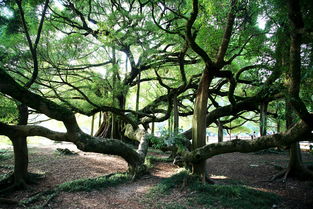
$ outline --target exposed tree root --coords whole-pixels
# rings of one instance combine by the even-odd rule
[[[19,205],[20,204],[26,206],[39,201],[42,200],[46,200],[44,204],[40,206],[42,207],[41,208],[48,204],[52,199],[58,195],[60,191],[59,191],[56,186],[54,189],[52,189],[37,193],[32,196],[31,196],[24,200],[20,201]]]
[[[15,205],[19,204],[19,202],[15,200],[11,199],[4,198],[0,198],[0,203],[2,204],[11,205]]]
[[[2,189],[3,191],[3,189],[8,187],[12,185],[14,181],[14,176],[13,172],[6,174],[6,177],[2,180],[0,182],[0,186],[1,190],[0,188],[0,194]]]
[[[206,175],[205,174],[205,178],[202,177],[197,175],[191,175],[193,174],[189,175],[188,175],[184,177],[181,188],[179,189],[183,190],[188,186],[189,182],[192,183],[196,180],[194,179],[198,180],[204,184],[215,184],[215,182]]]
[[[139,178],[144,175],[149,173],[148,170],[147,166],[143,164],[142,165],[135,167],[136,168],[130,166],[129,164],[129,166],[128,173],[132,176],[132,180],[135,180]]]
[[[42,174],[30,173],[28,173],[25,178],[21,179],[20,178],[17,182],[16,180],[13,172],[7,175],[7,177],[0,182],[0,194],[9,193],[19,190],[24,189],[26,189],[28,185],[35,184],[37,184],[39,180],[44,178],[46,176]]]
[[[19,183],[13,183],[13,184],[8,186],[5,188],[0,190],[0,194],[9,193],[22,189],[25,189],[26,188],[26,184],[25,184],[21,182]]]
[[[282,182],[286,182],[289,177],[291,178],[295,178],[304,181],[308,180],[313,181],[313,172],[307,168],[303,166],[301,166],[301,167],[297,169],[293,169],[287,168],[287,169],[280,172],[274,175],[270,180],[270,181],[281,180]]]

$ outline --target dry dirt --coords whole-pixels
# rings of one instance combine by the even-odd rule
[[[312,182],[301,182],[296,180],[290,179],[285,183],[279,182],[272,182],[266,181],[273,175],[278,172],[277,166],[286,166],[288,161],[288,154],[275,154],[271,153],[255,154],[250,154],[232,153],[213,157],[207,161],[208,174],[214,179],[217,184],[222,184],[228,181],[237,181],[262,191],[272,192],[282,196],[284,200],[280,208],[310,208],[313,204],[313,186]],[[30,156],[29,171],[37,173],[44,173],[46,177],[40,181],[38,185],[34,185],[23,191],[18,191],[5,197],[18,200],[26,198],[40,191],[43,191],[51,188],[58,184],[76,179],[97,177],[112,173],[126,171],[127,165],[125,161],[119,157],[92,153],[86,153],[79,151],[74,147],[67,145],[71,150],[76,151],[79,155],[65,156],[55,154],[56,147],[62,147],[60,145],[45,147],[36,147],[30,148]],[[90,192],[78,192],[70,193],[64,192],[50,201],[46,208],[61,209],[116,208],[124,208],[139,209],[152,208],[141,201],[140,201],[152,186],[156,185],[162,178],[166,178],[178,172],[179,168],[169,163],[157,163],[154,168],[150,170],[150,175],[146,175],[138,180],[100,191],[95,190]],[[313,155],[304,152],[303,160],[313,162]],[[0,165],[12,165],[12,159],[0,162]],[[0,167],[0,173],[9,172],[8,168]],[[0,205],[0,208],[17,208],[19,207],[8,206]]]

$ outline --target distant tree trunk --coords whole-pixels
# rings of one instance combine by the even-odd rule
[[[115,118],[114,114],[112,114],[111,119],[111,132],[110,136],[112,136],[109,138],[113,139],[115,134],[116,121]]]
[[[94,121],[95,117],[96,116],[92,115],[91,128],[90,136],[91,134],[93,137],[94,127]]]
[[[277,125],[276,123],[276,132],[279,133],[280,133],[281,129],[281,121],[279,117],[276,121]]]
[[[173,100],[174,109],[173,107],[174,114],[173,112],[174,116],[174,123],[173,121],[174,125],[173,123],[174,127],[174,134],[178,134],[179,128],[179,113],[178,106],[177,95],[175,95],[173,99],[174,101]]]
[[[223,124],[218,118],[218,142],[223,142]]]
[[[99,119],[98,126],[99,128],[98,129],[101,127],[102,123],[102,112],[100,110],[99,115]]]
[[[260,106],[260,134],[261,136],[265,136],[267,133],[267,110],[268,104],[267,102],[263,102]]]
[[[168,120],[168,132],[171,133],[172,133],[172,111]]]
[[[140,110],[139,109],[139,105],[140,91],[140,84],[141,74],[139,71],[137,85],[136,100],[136,111]]]
[[[107,138],[123,139],[123,131],[124,123],[120,118],[118,115],[113,115],[112,113],[106,112],[101,114],[101,112],[100,111],[99,120],[99,127],[95,135],[100,137]],[[117,106],[121,109],[125,109],[125,103],[126,99],[124,95],[121,94],[117,96],[118,102]]]
[[[101,122],[99,127],[96,133],[95,134],[96,137],[109,138],[109,134],[112,132],[110,132],[111,116],[109,113],[105,112],[102,115],[103,115],[102,119],[103,121]],[[100,111],[100,115],[101,117],[101,112]]]
[[[209,74],[207,68],[206,68],[203,73],[200,81],[196,97],[192,122],[192,150],[194,150],[201,147],[206,145],[206,117],[207,111],[208,93],[209,85],[212,79]],[[202,181],[205,182],[206,177],[205,172],[205,160],[200,160],[199,162],[195,163],[192,164],[192,173],[195,175],[199,175]]]

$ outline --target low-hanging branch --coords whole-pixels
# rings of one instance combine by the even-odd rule
[[[135,175],[141,171],[144,160],[142,146],[138,151],[134,150],[126,144],[119,140],[113,139],[103,139],[85,134],[78,126],[74,113],[65,107],[57,104],[31,92],[14,81],[11,76],[6,73],[4,69],[0,68],[0,91],[5,94],[42,113],[49,117],[63,122],[66,128],[67,132],[63,133],[53,131],[49,129],[39,126],[13,126],[1,123],[0,124],[0,133],[15,139],[15,136],[41,136],[58,141],[66,141],[74,143],[77,147],[79,149],[86,152],[94,152],[106,154],[111,154],[120,156],[128,162],[130,171]],[[140,142],[145,143],[146,137],[141,137]]]
[[[228,153],[237,152],[247,153],[261,150],[279,146],[287,146],[294,142],[301,141],[313,141],[313,134],[311,133],[312,129],[303,121],[300,121],[291,128],[285,132],[271,135],[263,136],[257,138],[253,140],[246,140],[238,139],[230,141],[218,143],[209,144],[195,150],[191,152],[186,152],[182,153],[182,161],[193,163],[201,161],[217,155]]]

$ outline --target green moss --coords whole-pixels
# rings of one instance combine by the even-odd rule
[[[57,189],[61,191],[71,192],[84,191],[98,190],[103,189],[121,184],[131,180],[131,178],[128,174],[124,173],[117,173],[115,174],[109,175],[96,178],[94,178],[80,179],[69,182],[64,183],[59,185]]]
[[[188,174],[186,171],[182,171],[184,172],[181,172],[172,176],[172,177],[164,179],[158,184],[152,188],[146,196],[149,198],[156,198],[169,194],[171,191],[172,190],[178,186],[181,185],[184,179]]]

